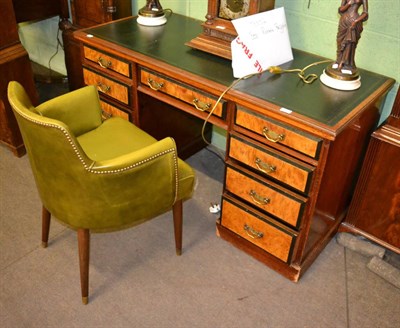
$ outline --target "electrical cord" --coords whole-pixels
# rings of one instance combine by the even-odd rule
[[[169,15],[166,17],[171,17],[171,16],[173,13],[172,9],[168,8],[167,9],[163,9],[164,12],[169,12]]]
[[[268,68],[269,72],[275,74],[289,73],[294,72],[298,72],[298,76],[304,83],[309,84],[313,83],[319,77],[315,74],[310,74],[305,76],[305,71],[310,67],[325,63],[332,62],[332,60],[325,60],[321,61],[315,62],[307,66],[302,69],[293,69],[285,70],[278,66],[272,66]]]
[[[50,57],[48,62],[49,72],[49,80],[51,80],[53,71],[51,67],[51,62],[58,53],[60,46],[63,50],[63,45],[61,43],[59,38],[60,28],[58,28],[57,33],[56,40],[57,38],[57,44],[55,53]]]
[[[222,163],[225,163],[224,155],[221,155],[217,149],[211,149],[214,148],[218,148],[216,147],[211,144],[210,144],[206,147],[205,148],[206,150],[215,155],[218,159],[222,161]]]
[[[249,78],[254,76],[261,75],[268,71],[273,74],[278,74],[298,72],[297,76],[305,83],[309,84],[313,83],[319,77],[315,74],[305,75],[305,71],[311,67],[321,64],[325,63],[332,62],[332,60],[322,60],[324,61],[319,61],[308,65],[302,69],[290,69],[286,70],[278,66],[271,66],[264,70],[260,72],[252,73],[239,78],[230,84],[222,93],[217,100],[213,107],[209,112],[203,124],[201,133],[203,140],[207,145],[212,145],[205,137],[205,128],[210,118],[223,97],[225,96],[225,94],[241,81]]]

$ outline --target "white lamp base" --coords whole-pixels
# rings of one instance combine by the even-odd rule
[[[355,80],[341,80],[333,78],[327,75],[324,70],[323,74],[320,77],[321,82],[327,86],[335,89],[347,91],[355,90],[361,87],[361,78],[359,77]]]
[[[138,24],[146,26],[158,26],[166,24],[167,20],[165,16],[165,15],[154,17],[147,17],[139,15],[137,19]]]

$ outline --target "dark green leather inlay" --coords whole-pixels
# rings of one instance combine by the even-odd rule
[[[133,18],[85,30],[99,38],[112,42],[131,50],[137,52],[221,84],[228,87],[234,80],[232,72],[231,61],[197,50],[192,49],[184,44],[201,33],[202,29],[200,21],[173,13],[165,25],[157,27],[150,27],[140,26]],[[235,88],[256,97],[293,111],[327,125],[332,126],[336,124],[387,80],[389,78],[364,70],[360,70],[362,84],[360,89],[353,91],[340,91],[332,89],[322,84],[319,80],[309,85],[302,82],[295,73],[286,73],[279,76],[265,73],[260,77],[254,77],[240,82]],[[303,68],[312,63],[323,60],[323,58],[293,49],[294,60],[281,66],[286,69],[295,68]],[[327,64],[323,64],[309,69],[305,72],[320,75]]]
[[[230,61],[201,51],[192,49],[184,44],[189,41],[201,33],[202,29],[200,21],[173,13],[165,25],[153,27],[142,26],[137,23],[135,18],[121,21],[85,30],[88,34],[92,34],[100,38],[117,44],[126,48],[188,71],[227,86],[234,80]]]

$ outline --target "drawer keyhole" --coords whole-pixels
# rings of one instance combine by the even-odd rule
[[[285,136],[284,134],[279,134],[275,132],[268,129],[269,128],[264,127],[262,131],[262,132],[266,139],[272,142],[276,143],[284,140]]]
[[[265,174],[270,174],[276,171],[276,166],[264,162],[259,158],[257,157],[255,161],[255,164],[258,169],[262,172],[267,173]]]
[[[252,190],[250,190],[249,194],[253,201],[255,203],[259,205],[268,205],[270,203],[270,199],[262,196],[256,193],[256,191]]]

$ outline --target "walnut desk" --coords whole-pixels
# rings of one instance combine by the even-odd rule
[[[292,74],[273,76],[268,73],[242,81],[226,93],[208,121],[227,131],[226,166],[221,215],[217,222],[217,235],[261,261],[292,281],[297,281],[334,235],[346,214],[354,183],[365,149],[367,139],[377,122],[380,104],[395,80],[366,71],[361,71],[362,85],[359,90],[346,92],[333,90],[317,81],[310,85],[305,84]],[[80,45],[83,81],[87,84],[96,84],[100,92],[105,116],[120,115],[130,120],[159,139],[169,134],[175,138],[181,156],[186,157],[204,146],[201,141],[200,130],[209,111],[226,88],[234,81],[230,61],[190,48],[184,44],[201,32],[201,22],[174,13],[165,26],[147,27],[138,25],[133,17],[75,32],[74,37]],[[314,55],[294,50],[294,60],[283,68],[301,68],[322,59]],[[309,71],[320,74],[323,67],[314,67]]]

